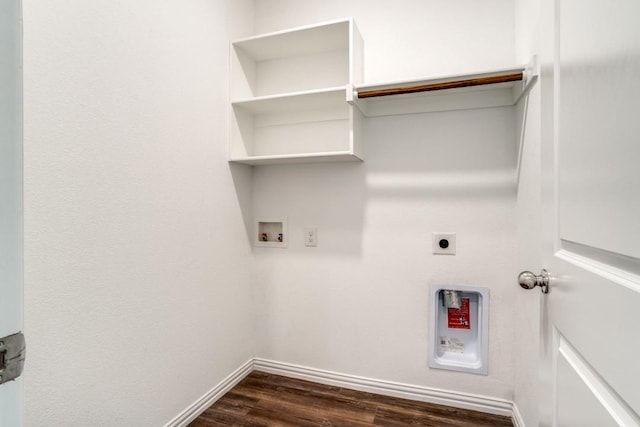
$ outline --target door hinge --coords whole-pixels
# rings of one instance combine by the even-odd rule
[[[20,332],[15,334],[0,338],[0,385],[18,378],[22,374],[24,366],[26,354],[26,344],[24,335]]]

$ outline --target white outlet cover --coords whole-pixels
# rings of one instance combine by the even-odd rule
[[[317,227],[305,227],[304,230],[304,240],[305,246],[310,247],[317,247],[317,242],[318,238],[317,231]]]
[[[433,232],[432,235],[432,246],[433,254],[440,255],[456,255],[456,233],[452,232]],[[441,244],[441,241],[446,241],[446,247],[443,248],[444,243]]]

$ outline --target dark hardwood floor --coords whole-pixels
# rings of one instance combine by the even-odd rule
[[[241,426],[355,426],[390,426],[477,427],[481,426],[512,427],[511,419],[507,417],[384,396],[337,387],[319,384],[261,372],[253,372],[192,422],[188,427]]]

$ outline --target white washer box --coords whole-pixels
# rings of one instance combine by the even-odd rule
[[[429,366],[433,368],[466,372],[483,375],[488,375],[488,334],[489,292],[488,288],[454,285],[431,285],[430,302],[431,307],[430,320],[430,331]],[[460,299],[465,305],[462,310],[449,309],[444,302],[444,294],[446,290],[457,291]]]
[[[255,222],[254,237],[254,245],[261,247],[282,248],[286,248],[288,245],[287,218],[260,218]]]

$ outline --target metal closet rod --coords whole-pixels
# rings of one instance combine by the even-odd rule
[[[367,98],[387,96],[414,93],[459,88],[509,82],[523,80],[523,75],[522,71],[517,73],[505,74],[486,77],[482,77],[462,80],[434,83],[414,86],[398,87],[377,90],[373,90],[358,92],[358,98]]]

